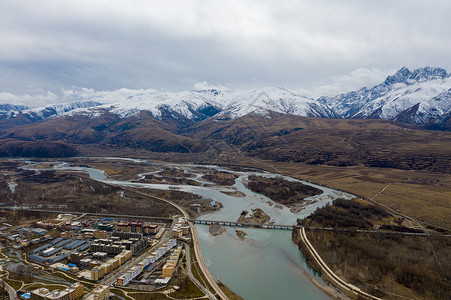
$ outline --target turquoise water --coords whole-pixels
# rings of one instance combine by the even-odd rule
[[[219,237],[211,237],[206,226],[199,225],[195,227],[199,233],[204,258],[209,269],[213,276],[224,283],[232,290],[247,300],[284,299],[329,299],[329,297],[316,287],[312,283],[305,273],[308,268],[302,255],[296,245],[291,242],[291,232],[279,230],[245,230],[248,234],[245,241],[237,239],[234,230],[230,228]]]

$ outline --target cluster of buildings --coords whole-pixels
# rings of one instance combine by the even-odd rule
[[[54,290],[50,290],[46,288],[39,288],[34,290],[21,296],[25,298],[33,300],[76,300],[82,298],[84,294],[84,287],[81,283],[77,282],[69,287],[63,290],[56,289]],[[100,285],[92,290],[90,294],[82,299],[86,300],[104,300],[110,297],[110,286]]]
[[[39,263],[49,264],[50,268],[58,269],[76,274],[78,277],[98,281],[123,266],[127,271],[116,279],[116,286],[127,286],[133,279],[140,278],[133,283],[147,284],[156,278],[155,282],[163,280],[166,284],[173,275],[181,254],[182,246],[177,246],[177,239],[183,240],[189,233],[189,229],[184,218],[179,218],[173,229],[171,238],[163,244],[162,239],[166,239],[167,228],[165,224],[156,224],[139,221],[116,221],[110,218],[96,219],[85,217],[74,219],[74,215],[64,214],[59,216],[57,222],[49,221],[39,223],[40,228],[21,228],[20,233],[17,229],[9,230],[11,226],[5,225],[5,234],[9,234],[11,240],[15,239],[21,243],[26,236],[28,242],[25,246],[39,243],[36,248],[29,251],[29,258]],[[65,289],[50,290],[46,288],[39,288],[27,293],[32,300],[72,300],[81,299],[84,295],[84,288],[82,284],[76,283]],[[98,286],[82,299],[102,300],[110,297],[110,288],[106,286]],[[135,254],[142,252],[150,245],[153,247],[158,244],[155,248],[141,256],[137,261],[132,264],[123,265],[130,261]],[[162,280],[159,274],[153,271],[162,267]]]
[[[119,267],[132,258],[132,252],[129,250],[124,250],[114,257],[109,259],[105,261],[100,261],[107,258],[107,254],[103,252],[97,252],[92,254],[92,257],[102,259],[98,260],[87,258],[84,254],[78,253],[70,253],[67,259],[71,262],[67,266],[63,265],[57,268],[64,270],[69,267],[69,271],[78,272],[80,268],[89,270],[80,275],[91,280],[95,280],[97,281],[102,278],[106,275],[112,272]]]
[[[30,299],[33,300],[74,300],[79,299],[83,297],[84,291],[84,287],[81,283],[77,282],[69,287],[63,290],[58,290],[58,289],[50,291],[50,290],[46,288],[42,288],[36,289],[30,292]],[[105,299],[107,298],[102,298]]]
[[[67,239],[61,238],[57,238],[44,245],[30,251],[29,254],[30,254],[29,258],[40,263],[55,263],[67,259],[68,255],[72,252],[80,252],[88,249],[90,243],[85,240]]]
[[[35,249],[30,252],[30,258],[41,263],[47,262],[52,263],[52,267],[77,274],[81,277],[97,281],[109,274],[131,259],[133,255],[137,254],[148,246],[150,242],[157,242],[157,239],[153,239],[149,237],[145,237],[144,234],[150,234],[163,236],[166,228],[153,224],[139,221],[127,222],[107,223],[104,218],[98,223],[94,223],[96,229],[90,228],[83,228],[77,231],[66,231],[61,233],[61,237],[55,239],[42,246]],[[130,280],[134,278],[142,272],[144,268],[160,259],[165,253],[176,245],[176,240],[173,239],[159,248],[153,253],[149,255],[137,265],[132,267],[122,278],[122,284],[127,285]],[[60,263],[63,259],[69,262],[67,265]],[[78,225],[72,222],[66,221],[67,225]],[[84,251],[88,249],[90,253]]]
[[[188,225],[186,225],[186,221],[184,218],[180,217],[177,222],[174,226],[172,234],[172,237],[177,238],[182,238],[183,236],[188,234],[190,229]]]
[[[85,296],[84,300],[102,300],[106,299],[110,297],[110,287],[105,285],[100,285],[93,289],[90,294],[86,297]]]
[[[104,277],[106,275],[112,272],[119,267],[132,258],[132,252],[129,250],[123,250],[120,254],[109,260],[103,263],[98,266],[93,267],[91,271],[91,280],[93,280],[97,281]]]
[[[148,246],[148,240],[144,238],[142,233],[124,232],[115,231],[111,235],[109,239],[96,239],[89,247],[91,252],[104,252],[113,255],[121,253],[124,250],[131,250],[133,255],[139,252],[143,249]]]
[[[178,262],[181,253],[182,247],[183,246],[180,246],[175,249],[169,258],[166,262],[162,269],[162,275],[163,279],[169,278],[172,277],[173,274],[176,266]]]
[[[139,263],[117,279],[116,285],[121,286],[125,286],[142,272],[144,268],[151,264],[156,262],[168,252],[176,246],[176,240],[172,239],[160,247],[154,252],[148,255]],[[180,247],[179,256],[181,249],[181,245]],[[178,261],[178,256],[177,259]],[[172,277],[172,272],[171,275]]]
[[[20,249],[35,244],[47,241],[47,240],[51,239],[51,235],[46,235],[47,230],[40,228],[36,228],[24,227],[16,229],[10,232],[5,232],[10,229],[11,225],[6,223],[2,223],[8,225],[6,226],[0,227],[0,236],[8,240],[14,244],[13,247],[16,249]]]
[[[116,229],[117,231],[130,232],[148,234],[156,234],[158,231],[158,225],[153,224],[146,222],[136,221],[132,221],[130,222],[120,222],[116,223]]]

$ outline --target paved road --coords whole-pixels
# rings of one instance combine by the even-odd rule
[[[297,225],[297,229],[299,229],[303,227],[310,230],[320,230],[331,231],[344,232],[365,233],[387,234],[403,235],[412,236],[428,236],[431,234],[428,232],[405,232],[397,231],[375,230],[368,230],[354,229],[342,228],[320,227],[298,226]],[[449,234],[436,234],[443,237],[451,237],[451,235]]]
[[[9,294],[9,298],[10,300],[14,300],[18,299],[16,291],[7,283],[1,279],[0,280],[0,285],[5,288],[5,289],[8,293]]]
[[[187,268],[187,272],[192,282],[206,295],[207,295],[210,300],[216,300],[217,298],[200,282],[198,280],[192,273],[191,267],[190,248],[188,245],[185,245],[186,256]]]
[[[216,281],[211,274],[208,269],[203,258],[198,236],[197,232],[194,227],[194,225],[192,222],[188,222],[191,229],[193,242],[195,253],[199,266],[204,274],[207,280],[212,287],[216,292],[217,294],[221,299],[228,300],[228,298],[222,290],[221,290]]]
[[[321,268],[333,282],[343,290],[350,292],[358,296],[363,296],[365,299],[382,300],[379,298],[362,291],[357,287],[344,281],[331,270],[328,266],[322,259],[308,239],[305,232],[305,228],[300,228],[300,236],[302,241],[306,246],[309,250],[315,260]]]
[[[67,211],[69,210],[62,211],[50,209],[31,208],[26,206],[16,206],[12,207],[4,207],[0,208],[0,209],[11,210],[24,210],[42,212],[50,212],[58,214],[75,214],[77,215],[81,213],[84,215],[101,216],[121,218],[134,218],[154,220],[166,221],[170,221],[174,220],[171,218],[159,217],[155,217],[136,215],[116,214],[98,213],[94,213],[74,211]]]

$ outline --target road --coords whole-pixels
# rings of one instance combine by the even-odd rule
[[[26,206],[15,206],[13,207],[3,207],[0,209],[9,210],[24,210],[40,212],[51,212],[57,214],[73,214],[77,215],[81,213],[84,215],[99,216],[113,217],[120,218],[135,218],[152,220],[159,221],[170,221],[174,220],[171,218],[159,217],[155,217],[136,215],[117,214],[97,213],[82,212],[68,211],[69,210],[62,211],[50,209],[31,208]]]
[[[370,230],[352,229],[342,228],[320,227],[316,227],[302,226],[307,229],[312,230],[319,230],[330,231],[343,232],[364,233],[370,233],[383,234],[396,235],[417,236],[430,236],[430,232],[405,232],[397,231],[375,230]],[[449,234],[437,234],[437,236],[446,237],[451,237],[451,235]],[[296,227],[300,230],[301,225]]]
[[[9,298],[10,300],[14,300],[18,299],[16,291],[7,283],[0,278],[0,285],[5,288],[5,289],[8,293],[9,294]]]
[[[197,232],[194,227],[194,224],[190,221],[189,224],[192,234],[192,239],[196,257],[197,261],[202,272],[204,273],[205,277],[209,283],[216,292],[217,294],[221,299],[228,300],[228,298],[222,290],[221,290],[216,281],[211,274],[205,264],[200,246],[199,240]]]
[[[191,267],[190,248],[188,245],[185,245],[186,256],[187,270],[188,275],[193,283],[206,295],[207,295],[210,300],[218,299],[204,286],[198,280],[192,273]]]
[[[128,271],[131,267],[135,266],[145,259],[148,255],[150,253],[151,253],[163,244],[168,241],[172,234],[172,230],[174,223],[173,223],[170,228],[170,229],[166,231],[164,235],[160,240],[161,241],[149,250],[143,252],[140,256],[133,258],[125,264],[124,263],[124,267],[121,267],[115,272],[110,273],[108,277],[107,275],[101,282],[102,285],[106,285],[111,286],[116,282],[119,277]]]
[[[320,267],[323,272],[341,289],[354,294],[360,297],[364,297],[365,299],[382,300],[379,298],[362,291],[357,287],[344,281],[331,270],[328,266],[322,259],[308,239],[305,232],[305,228],[302,227],[299,231],[300,231],[300,236],[302,241],[309,250],[313,257]]]
[[[399,217],[403,217],[405,220],[409,222],[412,228],[417,229],[423,229],[423,226],[420,224],[422,223],[435,226],[435,225],[424,222],[417,220],[412,217],[403,214],[393,209],[388,206],[381,203],[375,200],[375,198],[385,191],[391,184],[392,183],[388,183],[383,189],[375,194],[372,198],[368,199],[370,201],[385,208],[390,212]]]

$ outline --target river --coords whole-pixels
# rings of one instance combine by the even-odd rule
[[[301,299],[329,299],[329,297],[314,285],[308,276],[314,276],[319,282],[321,278],[308,267],[302,254],[297,247],[291,240],[291,231],[283,230],[243,229],[247,234],[243,242],[237,237],[234,228],[227,227],[224,233],[215,237],[210,234],[206,225],[196,225],[205,262],[214,278],[222,282],[246,300]],[[224,205],[222,210],[201,216],[202,219],[231,221],[236,221],[243,210],[250,211],[255,208],[261,208],[277,224],[292,225],[296,224],[296,219],[305,217],[312,213],[317,207],[321,207],[337,198],[352,198],[352,195],[347,194],[324,187],[300,181],[318,188],[324,192],[320,195],[308,198],[317,201],[298,213],[291,213],[288,207],[279,208],[268,203],[270,199],[247,189],[243,182],[251,174],[269,177],[280,176],[269,172],[241,172],[226,170],[240,176],[235,180],[234,189],[245,194],[245,197],[235,197],[224,194],[220,191],[231,191],[228,187],[154,184],[137,183],[126,181],[111,180],[105,176],[104,172],[93,168],[73,167],[66,163],[54,165],[54,169],[87,172],[92,179],[112,184],[145,188],[167,189],[176,187],[180,190],[197,194],[220,202]],[[176,164],[169,166],[190,170],[197,166]],[[201,167],[224,170],[216,166],[203,166]],[[296,179],[284,176],[284,179],[296,181]],[[202,182],[199,175],[196,180]],[[30,165],[26,167],[32,169]]]

